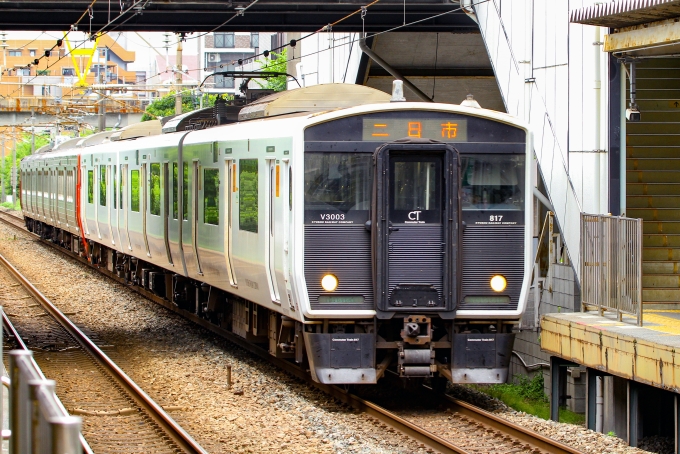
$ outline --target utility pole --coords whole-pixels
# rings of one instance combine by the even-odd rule
[[[32,109],[31,114],[31,154],[35,154],[35,136],[34,121],[35,119],[34,112]]]
[[[0,48],[2,48],[3,56],[3,63],[2,70],[0,73],[0,80],[2,77],[2,75],[7,68],[6,57],[6,50],[9,46],[6,40],[7,34],[5,31],[1,31],[0,34]]]
[[[106,130],[106,109],[104,91],[103,86],[99,93],[98,98],[99,106],[98,129],[99,132],[102,132]],[[106,75],[106,70],[102,75],[100,72],[100,83],[104,84],[105,79]]]
[[[6,150],[5,143],[5,138],[7,129],[3,129],[2,144],[2,157],[1,162],[2,166],[0,168],[3,172],[0,177],[0,185],[2,186],[1,191],[1,198],[0,202],[6,202],[5,193],[4,168],[5,168],[5,154]]]
[[[176,76],[176,91],[175,110],[175,114],[182,114],[182,48],[182,44],[183,36],[184,35],[180,34],[177,46],[176,63],[175,78]]]
[[[12,203],[16,205],[16,194],[17,180],[16,157],[16,130],[13,126],[13,141],[12,164],[11,184],[12,198]]]

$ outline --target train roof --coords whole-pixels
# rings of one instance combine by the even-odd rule
[[[162,127],[160,120],[152,120],[148,121],[132,124],[114,132],[109,138],[110,141],[114,142],[122,140],[127,140],[150,136],[160,135]]]
[[[366,86],[351,84],[321,84],[276,93],[261,98],[245,106],[240,110],[238,118],[241,121],[304,112],[315,112],[328,111],[368,104],[389,103],[390,95],[382,91]]]

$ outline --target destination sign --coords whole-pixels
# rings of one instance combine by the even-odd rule
[[[363,141],[377,141],[384,142],[396,140],[404,138],[419,138],[436,140],[442,142],[467,142],[467,120],[463,119],[422,119],[414,120],[394,118],[373,118],[363,118]]]

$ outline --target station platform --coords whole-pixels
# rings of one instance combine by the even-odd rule
[[[642,383],[680,393],[680,310],[645,310],[643,314],[643,326],[637,326],[635,317],[623,315],[623,321],[618,321],[614,312],[606,312],[602,317],[596,312],[574,313],[556,313],[543,315],[541,322],[541,349],[551,354],[578,364]]]
[[[675,438],[675,452],[680,454],[680,310],[658,310],[646,309],[643,314],[643,326],[637,326],[635,317],[623,315],[621,322],[613,312],[555,313],[546,314],[541,317],[540,349],[550,354],[551,419],[558,420],[559,410],[571,396],[567,395],[565,384],[567,372],[573,367],[586,368],[586,424],[589,429],[615,433],[634,447],[643,436],[658,435]]]

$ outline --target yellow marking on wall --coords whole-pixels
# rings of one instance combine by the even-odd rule
[[[64,36],[64,42],[66,43],[68,51],[71,57],[78,80],[75,86],[83,87],[87,87],[86,77],[89,73],[93,58],[94,55],[97,50],[100,35],[97,35],[94,41],[93,47],[89,48],[73,48],[66,34]],[[87,61],[85,64],[84,68],[81,69],[80,65],[82,57],[87,57]]]

